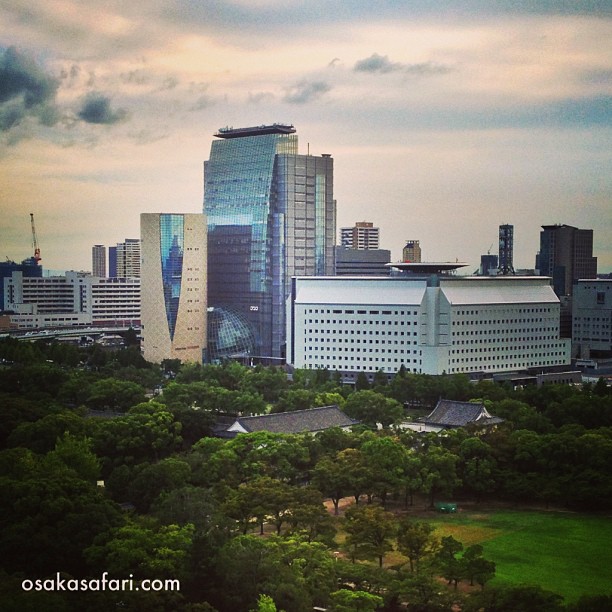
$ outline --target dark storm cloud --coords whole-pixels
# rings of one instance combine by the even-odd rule
[[[318,98],[330,90],[331,88],[325,81],[303,81],[288,88],[283,99],[286,102],[294,104],[304,104],[312,101]]]
[[[46,73],[30,58],[13,47],[9,47],[5,50],[0,50],[0,130],[6,131],[17,125],[28,116],[33,116],[48,126],[57,120],[57,113],[55,109],[55,97],[58,86],[58,81]]]
[[[389,61],[388,56],[384,56],[374,53],[370,57],[357,61],[353,69],[357,72],[376,73],[383,74],[393,72],[399,72],[419,76],[424,76],[449,73],[451,69],[449,66],[437,64],[430,62],[407,64]]]
[[[127,113],[124,109],[112,110],[110,98],[100,93],[95,92],[87,95],[78,114],[79,118],[88,123],[97,124],[104,124],[108,125],[117,123],[126,118]]]

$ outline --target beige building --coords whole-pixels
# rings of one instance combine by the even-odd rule
[[[141,218],[141,253],[142,313],[142,344],[144,357],[149,361],[158,363],[165,359],[179,359],[184,362],[189,361],[202,362],[206,346],[207,304],[206,278],[207,266],[207,241],[206,218],[201,214],[142,213]]]

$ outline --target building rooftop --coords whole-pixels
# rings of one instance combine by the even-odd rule
[[[280,124],[275,123],[270,125],[264,125],[241,128],[225,127],[219,129],[215,136],[221,138],[227,139],[270,134],[291,134],[296,132],[294,125]]]
[[[351,427],[359,422],[350,418],[336,406],[332,405],[310,409],[262,415],[239,417],[228,430],[239,432],[242,431],[246,432],[267,431],[273,433],[293,434],[298,433],[313,433],[334,427]]]
[[[405,271],[417,273],[421,274],[425,273],[432,274],[454,271],[469,265],[467,263],[453,262],[396,262],[387,264],[390,267]]]
[[[462,427],[472,424],[484,426],[502,423],[503,419],[489,414],[484,405],[480,403],[464,402],[441,399],[431,413],[421,421],[429,425],[436,425],[447,428]]]

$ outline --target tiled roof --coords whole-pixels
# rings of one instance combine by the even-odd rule
[[[463,427],[469,424],[493,425],[503,422],[503,420],[488,413],[484,405],[480,403],[464,402],[441,399],[433,410],[428,416],[423,418],[423,422],[427,424],[434,424],[446,427]]]
[[[350,418],[335,405],[310,409],[243,417],[238,418],[236,422],[244,428],[247,432],[264,431],[275,433],[302,433],[306,432],[313,433],[333,427],[348,427],[359,423]]]

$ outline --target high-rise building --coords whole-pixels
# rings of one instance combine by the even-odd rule
[[[142,346],[145,359],[157,363],[167,359],[202,362],[206,345],[206,221],[203,214],[191,214],[142,213],[140,217],[140,234],[142,242]]]
[[[499,270],[500,274],[505,275],[514,274],[513,257],[514,236],[513,238],[514,225],[505,224],[499,226]]]
[[[103,245],[94,245],[92,248],[92,272],[93,276],[102,277],[106,277],[106,247]]]
[[[408,240],[405,245],[402,252],[402,261],[406,262],[419,263],[421,262],[421,251],[420,244],[418,240]]]
[[[284,357],[286,302],[290,288],[290,277],[297,275],[334,275],[334,247],[336,231],[335,204],[333,197],[333,158],[328,154],[318,156],[298,154],[298,139],[294,126],[275,124],[250,128],[225,128],[219,130],[212,144],[209,160],[204,162],[204,209],[208,222],[208,297],[210,305],[249,322],[257,356],[278,359]]]
[[[558,296],[571,296],[573,292],[573,285],[580,279],[593,279],[597,277],[597,258],[593,256],[593,230],[580,229],[566,225],[544,225],[540,234],[540,251],[536,258],[536,268],[541,275],[552,277],[554,290]]]
[[[373,223],[364,221],[362,222],[356,222],[353,227],[345,227],[340,229],[341,246],[346,248],[360,250],[368,250],[379,249],[380,239],[380,232],[379,228],[373,226]]]
[[[117,243],[116,248],[116,276],[122,278],[139,278],[141,273],[141,245],[139,239],[125,239],[124,243]]]

